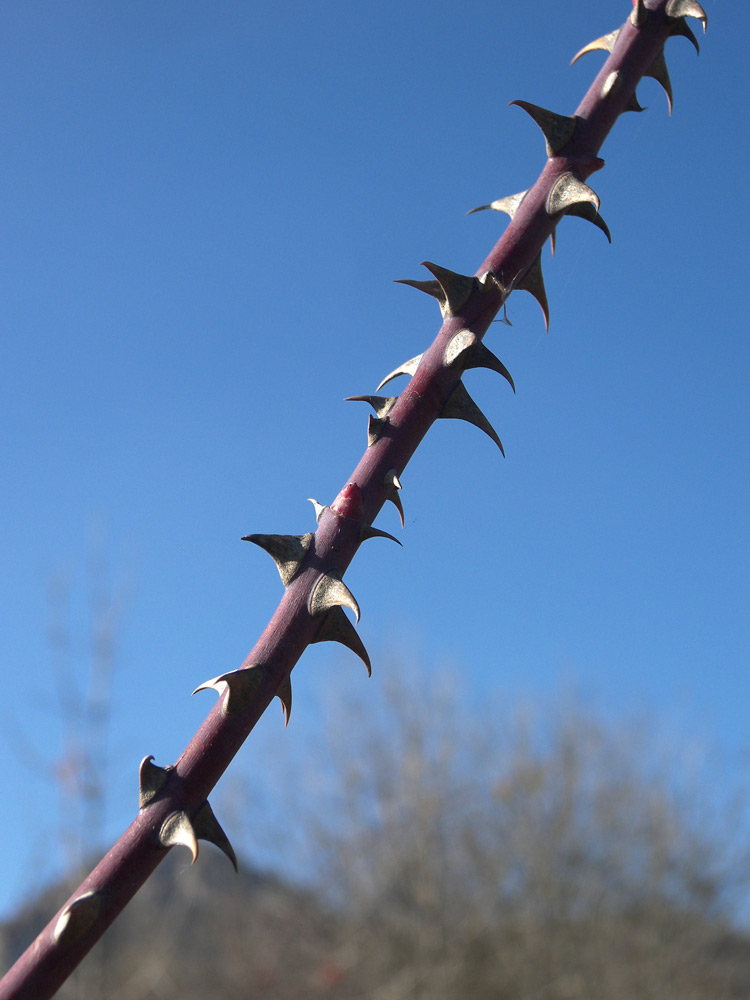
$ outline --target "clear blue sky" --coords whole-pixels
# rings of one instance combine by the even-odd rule
[[[433,301],[391,279],[420,276],[423,258],[473,273],[503,230],[505,216],[466,210],[532,185],[545,161],[541,136],[513,98],[571,113],[602,62],[597,53],[568,66],[579,47],[623,22],[630,1],[497,3],[480,0],[367,4],[161,0],[157,3],[8,0],[0,5],[2,144],[0,152],[0,357],[2,557],[0,572],[4,814],[0,910],[16,901],[23,885],[54,868],[58,792],[30,766],[61,754],[48,633],[50,580],[68,581],[74,663],[83,662],[87,640],[87,560],[97,544],[129,596],[117,635],[109,836],[114,837],[135,814],[137,761],[150,752],[161,765],[173,762],[210,708],[212,695],[189,696],[199,683],[242,662],[276,605],[282,586],[268,557],[239,538],[250,532],[302,533],[315,527],[308,496],[328,503],[347,479],[365,446],[366,408],[342,397],[374,391],[383,375],[430,344],[440,323]],[[704,0],[710,26],[699,59],[684,38],[667,46],[676,99],[673,118],[654,80],[638,90],[645,114],[624,116],[603,149],[607,167],[592,179],[615,242],[578,219],[559,227],[557,256],[544,262],[552,319],[547,337],[537,303],[521,291],[508,302],[512,327],[496,325],[486,341],[511,369],[518,393],[490,372],[470,373],[465,382],[503,437],[507,459],[480,432],[456,421],[436,425],[404,475],[405,549],[375,540],[363,548],[346,578],[362,607],[361,634],[374,659],[373,687],[382,684],[395,648],[431,667],[454,662],[478,706],[494,695],[535,700],[572,683],[612,714],[643,709],[687,724],[737,754],[750,750],[748,595],[748,270],[747,5]],[[295,708],[286,734],[275,707],[256,737],[265,754],[321,730],[320,688],[361,665],[327,645],[309,651],[295,672]],[[377,523],[400,532],[392,508]],[[253,736],[241,755],[250,768],[254,760]]]

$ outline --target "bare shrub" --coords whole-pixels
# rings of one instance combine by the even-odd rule
[[[315,775],[328,774],[328,790],[317,784],[308,821],[321,887],[343,916],[337,941],[338,962],[366,985],[369,1000],[481,998],[524,1000],[571,1000],[672,997],[689,1000],[747,997],[750,990],[750,952],[738,926],[738,908],[748,884],[748,855],[742,844],[740,815],[705,774],[697,773],[690,752],[660,749],[645,726],[615,727],[567,699],[550,716],[466,711],[452,682],[433,683],[422,677],[412,688],[392,687],[380,712],[364,699],[330,715],[343,720],[327,749],[327,763],[315,762]]]

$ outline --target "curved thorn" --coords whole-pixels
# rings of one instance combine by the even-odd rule
[[[670,116],[672,114],[673,106],[673,92],[663,49],[662,49],[653,61],[644,75],[655,79],[663,88],[667,96]]]
[[[590,52],[597,51],[604,51],[611,53],[613,50],[621,29],[618,28],[614,31],[607,34],[589,43],[577,52],[571,61],[571,66],[584,55]]]
[[[501,440],[490,423],[469,394],[462,382],[460,380],[449,397],[440,415],[441,418],[448,418],[461,419],[471,423],[486,433],[497,445],[504,457],[505,453]]]
[[[255,534],[243,536],[242,540],[250,541],[263,549],[274,559],[284,587],[290,583],[298,571],[309,549],[313,539],[313,533],[307,533],[301,536],[289,535],[277,535]]]
[[[401,541],[393,535],[385,531],[370,525],[363,525],[360,534],[361,541],[369,540],[370,538],[381,537],[389,539],[402,546]]]
[[[53,942],[60,947],[68,947],[80,939],[91,927],[95,922],[99,914],[101,906],[101,894],[93,890],[81,895],[72,901],[63,911],[57,921],[53,930]]]
[[[384,486],[390,486],[390,492],[386,499],[394,504],[399,514],[402,528],[406,527],[403,506],[399,494],[402,486],[394,469],[388,471],[384,479]]]
[[[589,202],[583,202],[575,205],[568,209],[565,214],[569,216],[573,216],[581,218],[592,223],[596,226],[604,233],[610,244],[612,240],[609,228],[596,209],[594,205]]]
[[[600,199],[590,187],[580,180],[571,172],[566,172],[556,182],[549,194],[546,207],[547,214],[551,216],[565,212],[575,205],[582,203],[592,203],[598,212],[600,205]]]
[[[398,512],[402,528],[405,528],[405,518],[403,505],[398,493],[394,492],[387,499],[394,504]]]
[[[513,380],[504,364],[479,340],[473,332],[467,329],[462,329],[451,340],[446,348],[444,355],[444,363],[449,367],[460,365],[466,370],[481,368],[486,368],[501,374],[509,383],[515,393],[515,386]]]
[[[503,212],[513,219],[520,205],[528,191],[525,191],[496,200],[487,205],[480,206],[469,211],[465,214],[471,214],[488,209]]]
[[[520,282],[516,285],[516,289],[528,291],[537,301],[542,309],[544,316],[546,329],[549,330],[549,309],[543,277],[541,259],[541,251]]]
[[[197,811],[193,819],[193,828],[197,838],[212,843],[228,857],[236,872],[238,872],[238,865],[236,855],[226,834],[216,818],[207,800]]]
[[[669,0],[665,11],[667,16],[671,18],[680,18],[691,17],[699,19],[702,23],[704,35],[707,29],[707,16],[701,4],[693,0]]]
[[[289,723],[292,705],[292,689],[290,677],[287,677],[284,682],[280,685],[276,695],[281,701],[285,727],[287,727]]]
[[[394,504],[398,512],[402,528],[405,528],[405,516],[402,502],[399,495],[394,491],[387,499]]]
[[[625,112],[642,112],[647,109],[639,104],[636,92],[634,92],[623,110]]]
[[[163,847],[168,848],[176,846],[185,846],[190,850],[192,857],[191,864],[194,864],[198,856],[198,847],[197,838],[191,821],[186,811],[181,810],[172,813],[164,821],[159,833],[159,841]]]
[[[311,642],[315,643],[327,641],[335,641],[344,645],[355,653],[364,663],[370,677],[372,673],[371,662],[368,654],[354,626],[341,607],[337,606],[330,609],[324,617],[317,635]]]
[[[364,401],[370,403],[379,419],[384,419],[393,407],[399,397],[387,397],[372,395],[357,395],[359,396],[346,397],[344,401]]]
[[[316,522],[319,523],[322,515],[325,510],[329,509],[329,505],[323,505],[313,498],[308,498],[308,502],[312,503],[314,507],[315,512]]]
[[[466,364],[466,369],[485,368],[496,372],[506,379],[511,387],[514,393],[516,392],[515,384],[508,370],[505,366],[481,340],[478,342],[470,359]]]
[[[334,606],[348,607],[354,612],[357,622],[360,618],[360,611],[358,603],[342,580],[340,575],[334,571],[329,571],[321,575],[311,593],[309,605],[309,612],[313,617],[324,613]]]
[[[568,143],[572,138],[576,128],[578,120],[577,116],[566,116],[555,113],[541,107],[525,101],[516,100],[509,103],[518,106],[528,113],[540,128],[544,136],[547,149],[547,155],[551,157],[557,155]]]
[[[686,37],[694,46],[697,54],[700,54],[700,47],[697,39],[694,33],[686,21],[681,19],[675,22],[670,33],[671,37],[681,36]]]
[[[173,768],[163,768],[152,763],[154,759],[153,755],[147,755],[141,762],[139,768],[139,809],[143,809],[148,804],[157,797],[168,781],[169,773]]]
[[[201,691],[210,689],[215,690],[220,697],[227,691],[227,696],[222,707],[224,714],[233,715],[242,711],[254,698],[260,689],[264,676],[264,670],[261,664],[251,664],[251,665],[228,672],[211,679],[198,686],[192,693],[193,695]]]
[[[401,365],[386,376],[377,387],[378,392],[388,382],[401,375],[413,376],[423,356],[424,355],[420,354]]]

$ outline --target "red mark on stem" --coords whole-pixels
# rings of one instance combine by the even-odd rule
[[[356,483],[350,482],[341,491],[331,506],[332,510],[342,517],[353,519],[361,519],[362,515],[362,502],[363,498],[362,491]]]

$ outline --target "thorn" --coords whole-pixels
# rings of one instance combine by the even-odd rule
[[[192,857],[191,864],[194,864],[198,856],[198,838],[212,843],[225,853],[237,871],[237,861],[235,853],[226,835],[217,820],[207,800],[196,812],[193,821],[185,810],[179,810],[169,815],[162,825],[159,835],[159,841],[163,847],[185,846],[190,850]]]
[[[548,158],[557,155],[568,143],[572,139],[578,120],[577,116],[563,116],[528,102],[516,100],[509,103],[519,106],[527,112],[541,129],[545,139]]]
[[[476,280],[473,276],[468,276],[454,272],[428,261],[421,262],[434,276],[441,290],[441,310],[445,318],[453,316],[466,302],[475,288]]]
[[[646,21],[648,17],[648,11],[645,5],[645,0],[633,0],[633,4],[634,8],[630,15],[630,20],[634,27],[641,27]]]
[[[571,61],[571,66],[584,55],[590,52],[597,51],[601,51],[612,52],[620,32],[619,28],[591,42],[578,51]]]
[[[191,864],[194,864],[198,856],[198,847],[196,835],[191,821],[186,811],[181,810],[172,813],[165,820],[159,832],[159,841],[163,847],[168,848],[181,845],[186,847],[190,850],[192,857]]]
[[[405,520],[404,511],[401,499],[397,492],[394,491],[387,499],[394,504],[399,514],[402,529],[405,528]]]
[[[324,613],[334,606],[348,607],[354,612],[357,622],[360,618],[360,610],[358,604],[339,574],[334,571],[329,571],[321,575],[310,596],[309,611],[313,617]]]
[[[410,279],[395,279],[396,283],[404,284],[413,287],[430,295],[437,299],[443,312],[445,301],[444,293],[438,281],[431,279],[426,280]]]
[[[171,767],[163,768],[151,763],[154,759],[153,755],[147,755],[141,762],[139,768],[139,809],[143,808],[155,798],[167,783]]]
[[[625,112],[642,112],[647,109],[641,106],[637,98],[637,94],[634,92],[627,104],[623,110]]]
[[[666,15],[671,18],[679,18],[692,17],[698,19],[702,22],[704,35],[707,29],[707,16],[702,6],[695,0],[668,0],[666,8]]]
[[[363,525],[361,529],[360,536],[361,541],[369,540],[370,538],[381,537],[389,539],[402,546],[400,540],[393,535],[385,531],[370,525]]]
[[[385,419],[380,419],[370,414],[368,418],[368,426],[367,430],[368,448],[375,444],[382,434],[387,422]]]
[[[544,316],[546,329],[549,330],[549,309],[543,277],[541,259],[541,251],[522,279],[516,286],[518,290],[525,290],[532,294],[539,304],[542,309]]]
[[[598,212],[600,205],[600,199],[590,187],[580,180],[571,172],[566,172],[556,182],[549,194],[546,207],[548,215],[552,216],[565,212],[572,206],[582,203],[592,203]]]
[[[276,695],[280,700],[282,704],[282,709],[284,716],[285,724],[285,728],[288,726],[292,707],[292,689],[290,677],[287,677],[284,682],[280,685]]]
[[[95,922],[99,914],[101,906],[101,893],[92,890],[83,894],[72,901],[62,912],[55,925],[53,932],[53,939],[56,944],[62,947],[68,947],[80,939],[91,927]]]
[[[264,668],[259,663],[251,665],[222,674],[203,683],[192,692],[193,695],[204,690],[213,689],[221,696],[227,691],[227,696],[223,705],[223,712],[227,715],[234,715],[244,710],[254,698],[260,689],[264,676]]]
[[[397,279],[397,283],[401,283],[414,287],[431,295],[438,300],[444,318],[451,316],[464,305],[473,290],[475,281],[474,277],[462,275],[439,266],[430,262],[422,262],[435,276],[434,280]]]
[[[384,479],[384,486],[391,486],[391,490],[387,498],[396,508],[399,514],[402,528],[406,527],[403,508],[399,493],[402,487],[395,470],[391,469],[386,475]]]
[[[250,541],[263,549],[274,559],[284,587],[290,583],[299,569],[309,549],[313,539],[313,533],[307,533],[301,536],[287,535],[276,535],[254,534],[245,536],[241,539]]]
[[[341,643],[354,652],[364,663],[370,677],[372,673],[370,658],[354,626],[341,607],[337,606],[331,608],[324,617],[320,628],[316,636],[311,642],[315,643],[327,641],[335,641]]]
[[[508,370],[505,366],[484,343],[480,341],[477,344],[471,358],[466,365],[466,369],[486,368],[496,372],[504,377],[510,385],[514,393],[516,392],[514,382]]]
[[[386,384],[393,379],[401,375],[413,376],[423,356],[424,355],[420,354],[406,362],[390,373],[385,377],[377,387],[378,392]]]
[[[687,38],[692,43],[696,50],[697,54],[700,54],[700,47],[694,33],[685,20],[681,19],[676,21],[671,31],[671,36],[682,36]]]
[[[387,397],[372,395],[360,395],[358,396],[346,397],[344,401],[364,401],[370,403],[378,417],[382,420],[386,417],[395,404],[399,397]]]
[[[620,90],[622,83],[622,76],[618,71],[614,71],[608,75],[601,89],[600,94],[601,98],[604,99],[615,96]]]
[[[550,216],[562,213],[579,217],[591,222],[603,231],[611,244],[611,234],[606,224],[598,213],[600,202],[598,197],[590,187],[568,172],[560,177],[552,189],[548,198],[547,211]]]
[[[465,214],[473,214],[477,212],[489,209],[503,212],[513,219],[521,203],[528,192],[524,191],[516,194],[499,199],[487,205],[480,206],[469,211]]]
[[[495,430],[469,394],[460,380],[449,397],[440,415],[441,418],[451,418],[462,419],[471,423],[486,433],[498,446],[504,457],[505,455],[504,448]]]
[[[596,226],[604,233],[610,244],[612,243],[611,233],[607,225],[591,202],[581,202],[568,209],[565,214],[569,216],[573,216],[581,218],[592,223]]]
[[[308,502],[310,502],[313,504],[315,511],[316,522],[319,523],[322,515],[325,510],[329,509],[329,505],[323,505],[313,498],[308,498]]]
[[[501,374],[509,383],[515,393],[515,387],[514,382],[507,369],[499,359],[479,340],[473,332],[467,329],[462,329],[450,341],[445,351],[444,362],[449,368],[460,364],[465,370],[481,368],[486,368]]]
[[[196,837],[213,844],[223,852],[230,860],[236,872],[238,872],[238,865],[236,855],[226,834],[216,818],[208,800],[198,810],[193,819],[193,827]]]
[[[366,401],[372,405],[378,417],[369,416],[367,432],[368,447],[372,446],[380,438],[387,423],[387,415],[399,397],[386,397],[370,395],[346,397],[345,401]]]
[[[470,329],[461,329],[452,337],[445,350],[443,360],[445,365],[449,367],[465,363],[465,355],[471,352],[478,342],[476,335]]]
[[[662,87],[665,91],[667,96],[669,108],[669,114],[672,115],[673,105],[673,93],[663,49],[658,55],[657,55],[644,75],[655,79]]]
[[[387,499],[394,504],[398,512],[402,528],[405,528],[405,516],[402,502],[399,495],[394,491]]]

